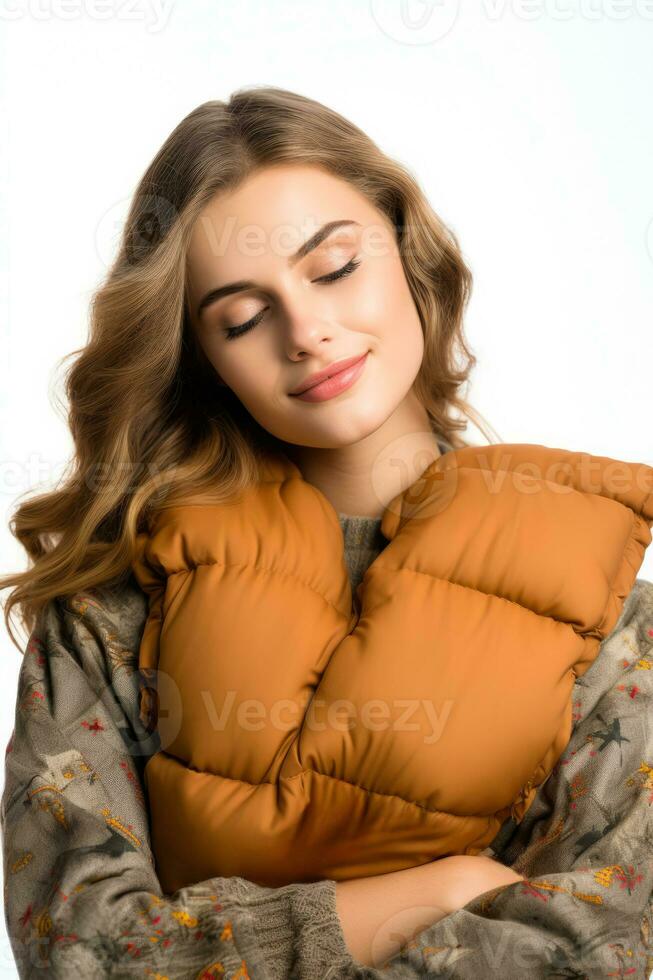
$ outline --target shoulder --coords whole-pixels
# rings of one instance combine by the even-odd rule
[[[45,654],[54,656],[68,654],[81,664],[99,661],[113,663],[137,650],[148,612],[148,599],[131,572],[117,582],[77,592],[70,596],[59,596],[48,601],[39,614],[35,634]]]

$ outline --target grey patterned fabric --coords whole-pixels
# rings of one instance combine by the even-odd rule
[[[339,511],[338,515],[343,533],[345,558],[353,594],[361,582],[367,568],[388,543],[381,531],[381,518],[373,518],[361,515],[349,515]],[[440,439],[437,444],[442,455],[453,448],[450,443]]]
[[[240,878],[214,878],[164,896],[158,882],[149,841],[147,808],[142,779],[144,764],[157,746],[156,735],[148,737],[139,722],[137,654],[147,611],[147,599],[131,578],[119,587],[92,591],[49,603],[26,648],[19,676],[14,730],[5,754],[5,781],[0,810],[5,881],[5,919],[20,977],[266,978],[455,978],[648,977],[653,967],[650,933],[653,926],[653,584],[638,578],[612,634],[603,642],[598,658],[574,686],[574,729],[570,743],[519,826],[507,823],[493,843],[498,857],[528,879],[490,892],[420,933],[381,969],[367,968],[353,960],[346,947],[335,907],[335,882],[327,880],[268,889]],[[376,553],[378,521],[355,517],[349,527],[341,521],[352,582]],[[367,553],[357,562],[358,546]]]
[[[380,531],[381,519],[369,518],[362,516],[350,516],[339,514],[340,523],[343,532],[344,550],[352,591],[355,592],[363,577],[365,572],[374,559],[383,549],[388,542]]]

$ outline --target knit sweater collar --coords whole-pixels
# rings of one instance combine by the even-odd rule
[[[352,590],[355,591],[366,570],[388,542],[380,530],[382,519],[363,515],[348,515],[339,511],[338,515],[344,539],[344,555],[350,578]],[[440,440],[439,446],[442,453],[447,452],[452,447]]]

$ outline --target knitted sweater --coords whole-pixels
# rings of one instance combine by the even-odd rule
[[[381,532],[382,517],[374,518],[357,515],[348,515],[339,511],[338,515],[343,534],[345,557],[353,594],[362,579],[366,570],[386,545],[387,541]],[[441,439],[438,442],[439,451],[443,454],[453,448],[448,442]]]
[[[345,558],[353,594],[361,581],[366,570],[384,548],[387,542],[380,529],[382,519],[362,516],[354,516],[338,513],[343,534]]]
[[[395,980],[440,975],[462,978],[501,974],[506,980],[524,976],[524,963],[516,951],[528,949],[528,975],[623,975],[648,976],[653,966],[653,913],[650,902],[653,885],[653,736],[646,719],[653,711],[653,585],[638,578],[613,633],[603,642],[601,655],[574,687],[575,727],[568,749],[519,826],[502,827],[496,857],[530,879],[484,895],[424,930],[379,970],[364,967],[351,957],[342,934],[335,903],[336,883],[330,879],[268,888],[238,877],[209,879],[165,896],[160,889],[149,844],[148,811],[142,783],[143,766],[158,745],[138,721],[138,646],[148,611],[146,596],[131,579],[116,589],[96,589],[47,604],[31,637],[20,668],[14,730],[6,751],[1,814],[7,929],[20,977],[164,976],[169,980],[197,976],[310,980],[383,977]],[[380,519],[340,514],[352,590],[386,542],[379,531]]]

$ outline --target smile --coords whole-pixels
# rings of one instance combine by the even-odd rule
[[[325,380],[299,394],[292,396],[310,402],[320,402],[334,397],[351,387],[363,372],[369,351],[359,359],[359,360]]]

